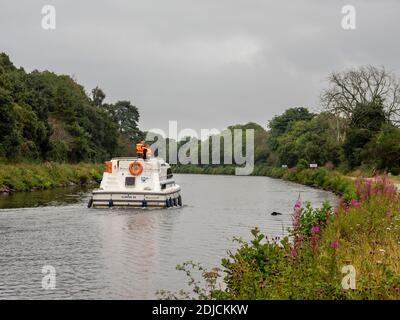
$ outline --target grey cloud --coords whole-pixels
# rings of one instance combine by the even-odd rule
[[[101,1],[1,0],[0,21],[0,50],[8,53],[16,64],[31,69],[48,69],[62,73],[72,74],[89,90],[98,84],[105,90],[109,100],[130,99],[141,109],[141,129],[157,127],[167,129],[168,120],[178,120],[180,127],[224,129],[227,125],[252,121],[265,125],[270,118],[289,107],[299,105],[318,108],[318,95],[326,84],[325,80],[330,72],[357,65],[370,64],[383,65],[399,73],[400,46],[397,41],[400,19],[400,2],[394,0],[372,1],[284,0],[280,1],[244,0],[159,0],[149,1],[127,0]],[[357,31],[344,31],[340,26],[342,6],[350,2],[357,8]],[[45,31],[40,28],[41,6],[52,3],[57,9],[57,30]]]

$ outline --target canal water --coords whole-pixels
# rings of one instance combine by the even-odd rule
[[[28,298],[33,299],[146,299],[157,298],[156,292],[161,289],[176,291],[186,288],[187,279],[183,273],[175,269],[176,265],[189,260],[199,262],[209,268],[220,265],[221,258],[226,257],[226,251],[238,245],[232,241],[233,237],[241,237],[246,240],[251,238],[250,230],[256,226],[270,237],[281,237],[286,234],[291,222],[294,203],[300,192],[302,201],[308,201],[319,207],[326,198],[336,204],[337,198],[331,193],[284,181],[263,177],[195,175],[175,175],[176,182],[181,185],[184,207],[177,209],[88,209],[86,205],[90,194],[90,190],[76,189],[64,189],[17,194],[0,198],[0,299]],[[54,267],[56,283],[54,289],[48,291],[42,287],[44,265]],[[272,216],[273,210],[283,215]]]

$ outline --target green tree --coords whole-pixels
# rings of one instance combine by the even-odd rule
[[[312,113],[310,113],[308,109],[303,107],[299,107],[295,108],[291,108],[285,111],[282,115],[276,116],[269,122],[270,134],[269,143],[273,151],[278,148],[278,140],[277,142],[278,137],[286,133],[290,129],[291,125],[298,121],[303,120],[309,120],[316,116]]]
[[[93,89],[92,90],[92,98],[93,104],[97,107],[101,107],[106,96],[104,92],[97,86]]]
[[[114,112],[117,122],[119,126],[119,131],[130,139],[134,141],[138,140],[141,136],[141,132],[138,127],[139,116],[139,112],[136,106],[132,105],[130,101],[118,101],[114,106]]]
[[[105,96],[104,92],[97,86],[92,92],[92,97],[88,96],[84,88],[74,79],[67,75],[60,75],[47,71],[42,72],[35,70],[27,74],[23,68],[16,68],[6,54],[0,52],[0,157],[18,161],[26,158],[76,162],[81,161],[101,161],[117,154],[119,148],[118,144],[123,142],[119,138],[121,134],[136,132],[139,113],[137,109],[128,102],[119,103],[117,107],[103,103]]]
[[[358,104],[353,112],[350,120],[350,124],[343,147],[344,155],[350,168],[353,168],[362,164],[362,154],[364,146],[368,143],[379,130],[386,121],[386,117],[383,108],[382,99],[377,99],[371,103],[365,104]]]
[[[18,135],[15,129],[15,116],[13,110],[13,106],[11,98],[7,91],[0,87],[0,156],[7,157],[11,157],[15,155],[20,142]]]
[[[340,153],[341,147],[340,143],[336,140],[332,126],[332,122],[335,122],[335,116],[328,113],[322,113],[308,120],[300,120],[292,123],[286,133],[277,137],[277,147],[276,151],[279,160],[279,164],[285,164],[289,166],[295,166],[302,159],[310,163],[315,163],[322,165],[329,161],[338,166],[340,159]]]
[[[362,153],[362,158],[365,162],[377,167],[378,169],[387,170],[391,171],[394,174],[400,174],[400,129],[394,126],[389,124],[385,124],[382,128],[365,147]]]

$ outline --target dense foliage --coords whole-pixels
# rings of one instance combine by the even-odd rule
[[[305,168],[314,163],[321,167],[329,169],[337,168],[344,172],[352,171],[359,167],[365,172],[370,172],[374,170],[387,171],[395,175],[400,174],[400,129],[385,118],[381,105],[375,102],[367,105],[359,105],[350,119],[345,119],[328,112],[322,112],[318,114],[310,114],[306,108],[293,108],[289,109],[279,116],[274,117],[270,122],[268,131],[256,123],[250,123],[243,125],[230,126],[227,130],[242,129],[254,129],[254,159],[256,166],[270,166],[280,167],[284,165],[290,167]],[[200,160],[201,151],[198,151],[198,165],[189,166],[190,170],[179,168],[177,169],[189,173],[212,173],[213,169],[207,164],[202,164]],[[224,137],[220,135],[220,164],[224,164]],[[199,144],[199,149],[204,148],[211,150],[212,138]],[[230,165],[226,165],[227,169],[223,173],[227,174],[234,172]],[[243,134],[242,148],[245,155],[246,141]],[[186,143],[186,141],[179,141],[178,147]],[[215,171],[222,171],[217,167]],[[210,164],[212,159],[210,151]]]
[[[365,172],[370,172],[374,170],[387,171],[395,175],[400,174],[400,129],[388,120],[385,116],[381,102],[377,101],[364,105],[358,105],[349,119],[337,116],[329,112],[322,112],[318,114],[312,114],[305,108],[290,108],[281,115],[274,117],[270,122],[268,131],[256,123],[228,127],[227,130],[242,129],[254,129],[254,160],[256,165],[262,165],[279,167],[283,165],[290,167],[307,168],[311,163],[330,169],[337,168],[345,172],[360,168]],[[208,163],[196,167],[192,166],[192,171],[185,171],[196,173],[210,171]],[[220,164],[224,163],[224,153],[223,134],[220,138]],[[200,148],[207,148],[211,150],[212,138],[199,144]],[[246,141],[243,133],[242,150],[243,155],[246,149]],[[178,146],[183,145],[187,141],[179,141]],[[198,163],[201,164],[200,159],[200,150],[198,156]],[[223,173],[228,173],[232,170],[228,169]]]
[[[164,291],[159,292],[162,298],[174,299],[178,298],[225,299],[400,299],[400,271],[398,262],[400,249],[400,196],[394,186],[387,177],[378,177],[371,179],[361,179],[354,183],[355,192],[354,197],[349,203],[343,202],[335,210],[326,202],[322,208],[313,208],[308,204],[303,204],[299,198],[294,205],[293,225],[290,231],[290,237],[280,238],[268,238],[258,229],[252,230],[253,239],[249,242],[241,239],[235,239],[239,244],[238,250],[228,251],[228,257],[222,260],[222,268],[214,268],[209,271],[197,264],[187,262],[177,267],[189,276],[189,285],[193,288],[193,293],[182,291],[175,293]],[[199,271],[203,281],[196,280],[195,271]]]
[[[139,116],[138,109],[128,101],[121,101],[114,104],[103,103],[105,96],[104,92],[98,88],[93,89],[91,96],[85,92],[84,88],[69,76],[56,74],[48,71],[35,71],[28,73],[22,68],[16,68],[5,53],[0,53],[0,160],[6,161],[41,160],[65,161],[72,162],[89,161],[94,162],[101,161],[117,154],[122,153],[119,142],[138,140],[142,134],[137,127]]]
[[[294,120],[284,134],[277,135],[276,142],[272,147],[271,152],[277,154],[276,158],[270,158],[270,164],[295,166],[302,162],[306,164],[315,163],[321,166],[326,165],[330,167],[338,166],[344,170],[351,170],[358,167],[371,168],[390,171],[394,174],[400,173],[400,129],[386,119],[380,103],[373,102],[366,105],[358,105],[351,117],[347,120],[326,112],[316,115],[309,120]],[[337,123],[347,123],[341,132],[337,132]],[[276,117],[271,122],[271,127],[273,127]]]
[[[395,175],[400,174],[400,83],[398,78],[393,74],[388,73],[384,70],[369,66],[353,70],[348,70],[338,74],[334,73],[330,78],[330,87],[322,93],[321,104],[323,111],[319,113],[313,113],[304,107],[297,107],[289,108],[283,113],[272,118],[267,125],[267,130],[253,121],[243,125],[230,126],[219,135],[212,137],[220,139],[220,163],[224,164],[224,153],[232,152],[224,150],[225,133],[230,130],[233,142],[234,129],[254,129],[254,162],[260,165],[298,167],[303,168],[308,167],[311,163],[330,168],[338,168],[343,172],[351,171],[358,168],[365,172],[371,172],[375,170],[390,172]],[[197,143],[203,148],[212,149],[213,138]],[[191,167],[196,172],[208,170],[208,163],[197,168]],[[244,133],[241,145],[243,155],[246,149],[246,141]],[[178,146],[186,145],[186,140],[178,142]],[[200,152],[198,152],[198,160],[195,164],[200,163]]]
[[[303,207],[300,201],[296,202],[294,209],[294,219],[292,231],[293,242],[288,239],[271,241],[267,239],[257,230],[253,231],[255,239],[250,243],[243,243],[239,250],[230,254],[229,259],[223,260],[223,265],[226,269],[225,281],[228,287],[225,291],[213,292],[220,298],[258,299],[262,298],[293,299],[399,299],[400,283],[398,264],[400,198],[392,184],[385,178],[378,177],[372,180],[358,181],[357,196],[348,204],[344,203],[334,211],[327,205],[316,211],[309,206]],[[348,290],[342,281],[347,272],[342,273],[345,265],[354,266],[355,274],[354,288]]]
[[[277,155],[268,158],[269,164],[295,166],[299,164],[315,163],[321,166],[326,164],[330,167],[337,166],[344,170],[351,170],[357,167],[390,171],[395,174],[400,173],[400,130],[399,126],[400,110],[400,82],[396,75],[388,72],[383,68],[378,68],[371,66],[367,66],[331,74],[329,86],[321,95],[321,104],[326,111],[319,114],[311,114],[306,108],[292,108],[275,117],[269,122],[271,155]]]

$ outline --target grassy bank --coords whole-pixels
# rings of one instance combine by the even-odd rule
[[[17,191],[27,191],[45,189],[75,185],[83,185],[100,181],[102,176],[103,169],[103,165],[95,164],[65,164],[55,163],[24,164],[0,164],[0,193],[7,193]]]
[[[400,198],[390,182],[381,180],[376,183],[358,182],[356,197],[349,205],[343,204],[334,211],[328,208],[315,212],[315,209],[306,208],[299,202],[295,204],[294,221],[292,233],[294,241],[266,241],[259,231],[254,231],[254,241],[248,244],[243,244],[241,248],[222,262],[227,271],[225,280],[229,290],[213,292],[218,298],[237,299],[400,299],[400,267],[398,262],[400,257]],[[350,271],[354,278],[345,277]]]
[[[228,252],[228,256],[222,260],[221,267],[206,271],[191,261],[177,267],[189,276],[189,283],[193,289],[193,293],[181,292],[177,293],[161,292],[161,298],[195,297],[202,299],[324,299],[400,299],[400,197],[391,181],[384,177],[377,177],[375,181],[361,179],[354,183],[356,192],[355,197],[350,203],[342,202],[337,208],[333,208],[328,204],[316,209],[297,200],[294,206],[294,217],[290,237],[269,239],[258,229],[252,230],[253,240],[248,242],[239,240],[239,249]],[[203,281],[193,281],[195,272],[202,274]],[[224,284],[222,290],[219,284],[221,280]]]
[[[278,178],[310,186],[321,188],[332,191],[343,196],[345,200],[349,201],[355,197],[355,193],[356,191],[354,183],[351,179],[335,171],[324,169],[326,168],[311,169],[291,168],[293,169],[272,167],[264,165],[256,165],[252,174],[254,176],[266,176],[274,178]],[[173,172],[178,173],[213,174],[234,175],[236,166],[214,166],[180,165],[174,167]]]

